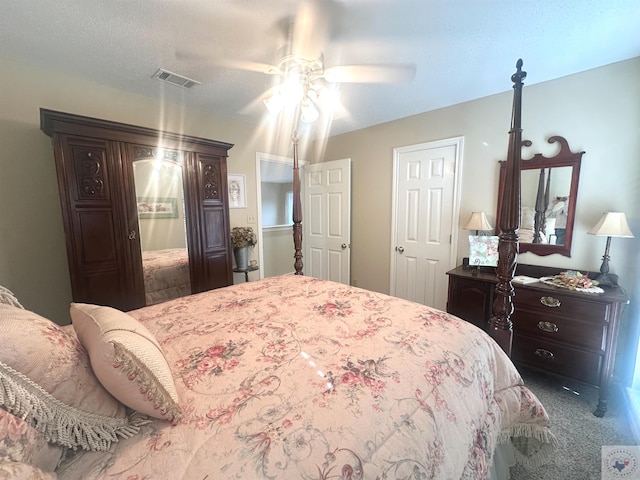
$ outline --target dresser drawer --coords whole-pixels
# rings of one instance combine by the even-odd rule
[[[561,345],[540,339],[514,334],[512,352],[512,358],[514,362],[541,369],[578,380],[593,385],[599,385],[603,357],[599,354],[571,348],[565,345]]]
[[[542,291],[528,290],[516,288],[515,296],[513,298],[514,307],[516,311],[523,310],[534,311],[576,319],[584,320],[588,321],[595,320],[599,322],[609,319],[610,304],[591,300],[589,299],[590,294],[586,294],[578,296],[568,295],[553,290],[547,293]]]
[[[604,293],[596,294],[577,292],[536,282],[529,284],[514,284],[513,311],[510,319],[513,323],[513,337],[511,357],[516,365],[534,369],[571,380],[599,387],[598,407],[594,413],[599,417],[604,414],[615,361],[617,339],[622,309],[629,302],[622,288],[605,288]],[[448,311],[479,324],[486,323],[493,314],[493,305],[499,297],[501,304],[510,304],[497,294],[497,276],[486,271],[472,271],[459,267],[449,272]],[[559,270],[550,267],[519,265],[516,273],[533,277],[544,277],[556,275]]]
[[[514,333],[521,335],[534,337],[542,340],[555,342],[570,346],[588,349],[601,353],[606,347],[606,337],[608,324],[602,321],[587,322],[567,317],[552,315],[547,312],[542,313],[516,309],[512,317]]]

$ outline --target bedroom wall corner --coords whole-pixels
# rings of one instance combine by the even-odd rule
[[[640,123],[638,107],[640,103],[640,57],[547,82],[535,83],[535,65],[524,65],[529,74],[523,94],[523,138],[532,140],[536,152],[549,153],[546,140],[552,135],[564,135],[573,150],[586,150],[581,174],[572,252],[572,257],[520,255],[519,262],[564,268],[599,269],[603,248],[598,238],[586,235],[604,209],[626,210],[630,223],[638,222],[639,213],[630,209],[638,202],[640,139],[637,134]],[[497,205],[498,161],[506,158],[512,96],[509,81],[510,70],[505,75],[504,93],[491,96],[329,138],[323,155],[327,159],[352,157],[352,278],[357,279],[359,286],[389,294],[390,267],[392,150],[397,147],[464,135],[465,143],[460,221],[464,222],[472,210],[484,209],[494,225]],[[639,232],[634,241],[618,241],[612,254],[618,258],[615,268],[622,281],[632,292],[637,280],[636,266],[632,266],[640,237]],[[468,247],[465,235],[459,235],[458,264],[466,254]]]
[[[68,324],[71,293],[61,212],[52,147],[49,139],[39,128],[39,108],[44,108],[219,140],[235,144],[229,152],[228,168],[230,172],[247,174],[247,186],[255,185],[255,152],[268,149],[272,141],[263,131],[247,123],[215,117],[202,111],[185,109],[181,106],[164,102],[160,91],[157,97],[133,94],[71,76],[27,65],[13,59],[2,58],[3,68],[0,72],[0,84],[5,86],[0,92],[0,143],[3,147],[0,151],[0,201],[4,207],[0,210],[0,283],[13,291],[26,307],[60,324]],[[255,189],[247,188],[247,209],[236,210],[246,222],[247,212],[256,214]]]

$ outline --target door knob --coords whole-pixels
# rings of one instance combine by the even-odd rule
[[[343,243],[341,246],[342,249],[346,249],[347,248],[347,244]]]
[[[397,247],[396,250],[401,253],[405,252],[404,251],[404,247],[400,246],[401,247]]]
[[[130,230],[128,236],[128,237],[130,240],[134,240],[136,237],[136,232],[134,230]]]

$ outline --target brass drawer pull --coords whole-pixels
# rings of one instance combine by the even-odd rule
[[[545,296],[540,298],[540,302],[545,306],[554,308],[555,307],[559,307],[561,304],[560,300],[554,297],[549,296]]]
[[[555,333],[558,331],[558,327],[555,323],[544,321],[540,321],[537,325],[539,329],[543,330],[543,331],[551,333]]]
[[[554,358],[554,354],[551,352],[547,350],[543,349],[536,349],[535,354],[537,356],[543,359],[547,360],[551,360]]]

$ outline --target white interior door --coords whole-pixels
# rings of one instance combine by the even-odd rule
[[[303,170],[303,250],[303,271],[305,275],[346,284],[350,284],[350,245],[351,191],[351,159],[343,159],[334,161],[307,165]]]
[[[459,138],[427,143],[394,149],[394,212],[392,230],[391,294],[397,296],[446,311],[447,291],[447,271],[456,265],[457,228],[459,213],[459,173],[461,169],[462,146],[463,138]]]

